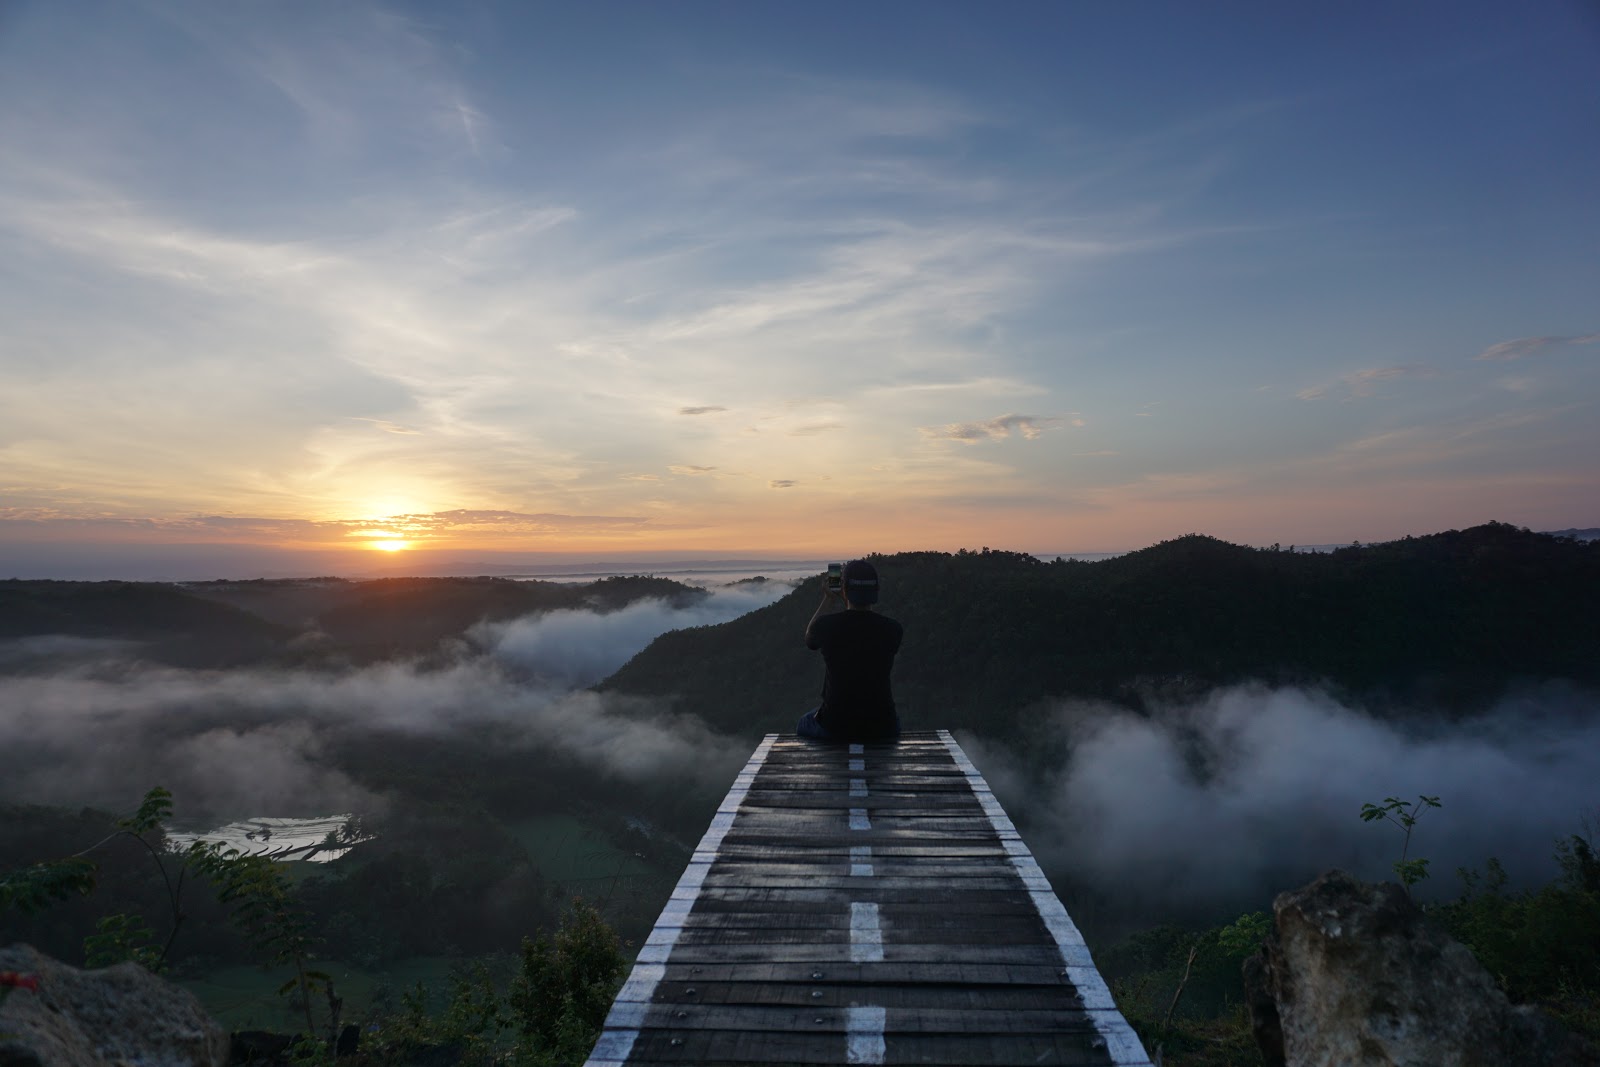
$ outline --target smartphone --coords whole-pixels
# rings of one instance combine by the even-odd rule
[[[838,563],[830,563],[827,570],[826,585],[827,589],[831,591],[838,591],[842,589],[842,564]]]

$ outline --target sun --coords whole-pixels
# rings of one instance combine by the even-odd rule
[[[368,542],[368,547],[387,553],[392,553],[404,550],[410,547],[409,542],[402,540],[378,540]]]

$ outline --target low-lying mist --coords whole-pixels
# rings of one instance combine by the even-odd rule
[[[1498,857],[1523,885],[1551,877],[1553,840],[1578,831],[1600,808],[1600,694],[1552,684],[1527,688],[1474,720],[1378,717],[1312,689],[1241,686],[1142,715],[1102,703],[1068,702],[1037,709],[1027,744],[960,734],[1051,876],[1139,916],[1208,919],[1266,906],[1273,894],[1337,865],[1368,878],[1389,878],[1402,843],[1394,827],[1360,821],[1362,803],[1437,794],[1443,807],[1425,812],[1410,851],[1432,861],[1423,896],[1456,893],[1455,869]],[[773,584],[722,589],[689,606],[646,600],[612,612],[560,611],[472,628],[450,656],[337,669],[182,670],[142,661],[134,644],[37,637],[0,646],[0,801],[126,811],[154,784],[172,789],[184,825],[259,817],[383,811],[391,798],[341,762],[353,747],[386,738],[441,747],[487,743],[529,756],[530,776],[553,764],[576,769],[575,782],[617,780],[684,791],[720,792],[749,753],[754,732],[738,737],[716,732],[686,707],[587,689],[668,629],[724,622],[778,599],[789,587]],[[911,729],[945,725],[909,708]]]
[[[1311,689],[1247,686],[1217,690],[1197,704],[1164,706],[1148,717],[1099,703],[1065,703],[1050,710],[1039,723],[1039,745],[1069,751],[1064,764],[1026,768],[1017,753],[963,734],[962,738],[1044,866],[1137,913],[1206,919],[1266,906],[1275,892],[1300,884],[1329,867],[1342,867],[1365,878],[1390,880],[1403,843],[1399,829],[1359,819],[1363,803],[1433,794],[1443,806],[1427,810],[1414,829],[1409,856],[1430,859],[1431,878],[1418,891],[1425,898],[1459,893],[1456,867],[1481,868],[1490,856],[1501,859],[1517,882],[1541,882],[1555,875],[1554,841],[1582,830],[1600,811],[1600,696],[1553,684],[1527,690],[1474,720],[1395,725]]]
[[[36,668],[0,678],[0,801],[127,810],[154,784],[174,791],[181,819],[217,822],[264,815],[303,816],[339,811],[381,811],[386,803],[333,764],[329,749],[356,736],[387,733],[439,738],[441,745],[487,725],[497,727],[497,742],[633,780],[666,779],[706,785],[729,779],[748,754],[749,743],[712,732],[703,722],[640,699],[583,691],[667,630],[727,621],[789,592],[779,584],[720,590],[685,608],[650,599],[613,612],[559,611],[475,628],[446,666],[400,661],[340,670],[186,670],[148,664],[130,646],[66,639],[6,643],[0,650],[14,671],[25,658]]]
[[[716,591],[696,603],[681,607],[655,599],[637,601],[618,610],[602,613],[586,610],[560,610],[501,623],[482,623],[469,634],[474,643],[486,648],[496,660],[551,683],[574,688],[593,685],[613,673],[659,635],[670,630],[724,623],[768,604],[791,592],[789,586],[779,583],[743,585]]]

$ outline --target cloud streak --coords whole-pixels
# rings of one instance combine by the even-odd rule
[[[1016,433],[1026,440],[1037,440],[1045,430],[1062,422],[1059,418],[1014,414],[1007,414],[984,421],[953,423],[938,427],[922,427],[921,432],[924,437],[936,440],[950,440],[970,445],[988,441],[1003,440]]]
[[[1346,400],[1372,397],[1376,393],[1380,383],[1402,379],[1432,378],[1438,374],[1434,369],[1419,365],[1405,365],[1376,368],[1365,368],[1343,376],[1334,383],[1314,386],[1298,391],[1295,395],[1298,399],[1306,401],[1321,399],[1339,386],[1343,386]]]
[[[1540,354],[1550,349],[1568,346],[1600,343],[1600,333],[1571,336],[1537,336],[1520,338],[1491,345],[1473,358],[1477,361],[1501,362],[1521,360]]]

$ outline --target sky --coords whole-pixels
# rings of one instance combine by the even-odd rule
[[[0,575],[70,576],[181,559],[221,576],[359,569],[363,560],[847,555],[987,545],[1032,552],[1122,551],[1194,531],[1251,544],[1369,542],[1498,520],[1541,529],[1600,526],[1600,12],[1592,3],[895,3],[194,3],[0,0]]]

